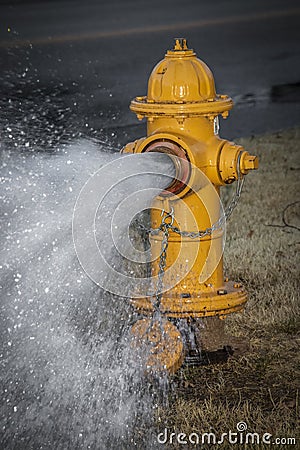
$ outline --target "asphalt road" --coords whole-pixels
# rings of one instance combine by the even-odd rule
[[[214,72],[218,94],[226,93],[234,99],[236,105],[228,120],[221,122],[221,135],[231,138],[290,127],[300,123],[300,29],[299,25],[300,9],[298,2],[292,0],[242,1],[158,0],[149,1],[119,0],[72,0],[22,1],[1,1],[0,57],[1,61],[0,88],[0,120],[2,127],[2,140],[24,144],[30,140],[37,145],[51,145],[62,139],[67,140],[80,132],[94,135],[119,147],[130,139],[143,135],[145,128],[127,108],[132,97],[146,94],[147,80],[152,68],[173,44],[173,37],[185,36],[189,44]]]

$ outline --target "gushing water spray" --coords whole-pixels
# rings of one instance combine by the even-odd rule
[[[167,155],[150,155],[146,158],[107,153],[104,149],[84,140],[50,153],[36,152],[31,148],[10,150],[1,147],[1,205],[2,213],[0,237],[1,303],[0,327],[1,343],[1,441],[3,448],[49,448],[64,449],[85,448],[114,449],[124,445],[134,445],[136,427],[146,423],[149,429],[154,401],[144,381],[144,360],[139,351],[133,353],[130,342],[130,326],[136,315],[122,296],[126,293],[126,284],[116,276],[112,281],[116,296],[91,281],[82,270],[75,253],[72,238],[72,219],[75,202],[84,184],[88,187],[96,169],[101,168],[101,186],[109,184],[115,174],[112,188],[95,210],[95,221],[92,225],[99,247],[107,257],[113,267],[121,268],[122,258],[114,254],[110,223],[115,214],[119,241],[127,253],[127,258],[133,260],[134,247],[129,246],[128,225],[117,212],[118,206],[139,191],[143,206],[152,203],[153,192],[144,188],[155,186],[159,191],[167,186],[174,175],[173,164]],[[97,257],[90,253],[91,266],[97,267]],[[128,264],[122,268],[124,274],[136,269]],[[119,176],[122,172],[128,175],[122,183]],[[98,190],[88,196],[99,195]],[[113,166],[117,171],[107,169]]]

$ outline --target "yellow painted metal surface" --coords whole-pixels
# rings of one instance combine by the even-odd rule
[[[216,93],[213,75],[208,67],[204,62],[197,58],[196,53],[192,50],[187,48],[187,44],[185,39],[177,39],[173,50],[168,50],[164,59],[157,64],[151,73],[148,84],[148,95],[145,97],[137,97],[131,102],[130,109],[137,114],[139,120],[146,116],[149,122],[160,117],[165,118],[175,118],[180,120],[189,117],[198,117],[204,114],[222,114],[226,117],[233,104],[232,100],[226,95],[217,95]]]
[[[166,320],[152,322],[151,319],[145,318],[137,321],[132,327],[131,332],[134,338],[133,342],[133,346],[137,346],[142,349],[145,359],[145,370],[147,374],[150,374],[162,372],[175,373],[177,369],[181,366],[184,356],[184,350],[180,332],[170,321]]]
[[[247,299],[247,294],[242,286],[234,287],[236,283],[232,282],[225,282],[217,292],[214,290],[202,292],[198,290],[187,292],[187,289],[182,290],[182,284],[178,285],[170,292],[166,292],[162,297],[160,311],[166,316],[172,318],[190,318],[209,317],[217,315],[222,318],[227,314],[241,310]],[[134,299],[130,301],[141,313],[148,314],[153,311],[153,306],[149,298],[144,298],[140,299]]]
[[[234,103],[227,95],[217,95],[212,73],[205,63],[198,58],[193,50],[189,49],[185,39],[176,39],[174,49],[167,51],[165,58],[154,67],[149,79],[147,96],[134,98],[129,106],[139,119],[147,118],[147,136],[125,146],[123,152],[138,153],[153,151],[166,152],[179,158],[177,174],[180,181],[174,182],[165,193],[154,200],[151,216],[151,226],[157,228],[161,222],[161,210],[169,211],[173,208],[177,227],[182,231],[199,231],[211,226],[220,218],[220,187],[232,183],[250,171],[258,168],[258,158],[245,151],[243,147],[218,136],[218,115],[227,116]],[[171,318],[180,318],[214,316],[224,317],[228,314],[241,309],[247,298],[246,293],[242,286],[233,282],[224,282],[223,265],[223,230],[216,230],[209,236],[199,239],[178,235],[170,230],[164,279],[164,284],[172,287],[163,293],[160,309],[165,316]],[[144,314],[152,315],[153,310],[151,298],[132,299],[133,305]],[[162,235],[150,236],[153,254],[160,254]],[[198,181],[198,168],[210,180],[211,186],[204,189]],[[159,265],[158,259],[152,263],[152,275],[158,275]],[[174,272],[168,271],[172,266],[177,268],[179,281],[174,283]],[[180,272],[184,267],[186,273],[182,279]]]

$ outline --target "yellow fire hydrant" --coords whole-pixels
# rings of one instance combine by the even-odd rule
[[[188,48],[186,38],[175,39],[175,47],[166,53],[165,58],[156,65],[149,78],[147,96],[134,98],[131,103],[130,108],[140,120],[147,117],[147,136],[125,146],[123,153],[163,152],[176,157],[177,178],[160,196],[154,200],[151,212],[151,226],[154,230],[161,225],[163,212],[167,231],[168,245],[165,254],[163,282],[165,289],[159,296],[159,309],[166,321],[159,326],[150,319],[141,319],[133,326],[133,333],[153,342],[153,348],[147,364],[157,369],[176,370],[182,362],[184,351],[181,335],[175,325],[177,319],[183,318],[189,320],[212,317],[223,318],[228,314],[241,309],[246,300],[246,292],[240,284],[223,278],[223,226],[217,226],[223,213],[220,207],[220,187],[241,180],[249,171],[258,167],[258,158],[251,155],[241,146],[220,138],[218,134],[218,116],[227,117],[233,105],[231,97],[216,94],[213,75],[205,63],[198,59],[194,51]],[[137,310],[148,317],[153,315],[156,306],[150,297],[132,299],[132,303]],[[152,254],[160,255],[165,236],[163,232],[150,236]],[[161,257],[152,262],[152,276],[158,276],[161,269]],[[211,182],[205,186],[199,172]]]

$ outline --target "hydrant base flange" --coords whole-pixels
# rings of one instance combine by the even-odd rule
[[[239,283],[229,282],[224,283],[224,286],[216,291],[209,292],[205,291],[188,295],[182,296],[174,294],[174,290],[169,293],[167,292],[162,295],[160,310],[163,315],[170,318],[186,318],[191,317],[195,318],[215,316],[223,317],[230,313],[238,311],[242,309],[247,300],[247,295],[244,289]],[[131,302],[138,311],[146,315],[152,315],[154,310],[150,297],[139,298],[131,299]]]

